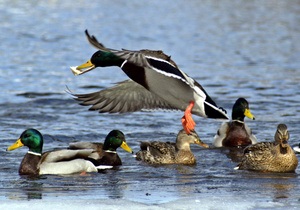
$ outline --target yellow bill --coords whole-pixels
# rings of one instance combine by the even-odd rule
[[[196,141],[195,139],[195,144],[197,144],[205,148],[209,148],[209,145],[208,145],[201,140],[202,139],[197,139]]]
[[[76,66],[70,67],[73,74],[77,76],[78,75],[84,74],[85,73],[96,68],[94,64],[93,65],[89,59],[87,62],[78,66]]]
[[[120,147],[126,151],[130,153],[133,153],[132,149],[131,149],[125,141],[123,141],[122,145]]]
[[[8,147],[7,150],[8,151],[14,150],[20,147],[24,146],[24,145],[21,141],[21,139],[18,139],[15,143]]]
[[[253,113],[250,112],[250,109],[246,109],[244,113],[244,115],[250,119],[255,120],[255,116],[251,114]]]

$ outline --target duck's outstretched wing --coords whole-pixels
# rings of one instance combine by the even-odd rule
[[[81,102],[81,105],[91,106],[89,110],[96,110],[102,113],[108,112],[109,113],[122,113],[139,111],[144,110],[153,110],[157,109],[170,110],[178,110],[169,104],[163,99],[153,93],[152,93],[137,83],[131,80],[128,80],[121,82],[110,88],[95,92],[86,94],[75,94],[71,93],[75,98],[77,100]]]

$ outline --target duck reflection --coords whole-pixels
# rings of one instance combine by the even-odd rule
[[[234,162],[239,163],[242,159],[244,151],[244,148],[246,147],[232,147],[230,148],[224,147],[222,148],[221,149],[222,153],[223,153],[230,159]]]
[[[120,176],[120,173],[122,173],[119,167],[114,167],[114,169],[101,172],[101,173],[105,173],[106,177],[105,179],[106,179],[105,183],[101,184],[102,185],[101,187],[105,190],[108,197],[108,198],[113,199],[120,199],[124,197],[124,191],[127,187],[126,183],[127,183],[125,175],[124,177]]]
[[[28,199],[26,200],[42,199],[43,184],[39,178],[30,176],[22,176],[21,179],[16,182],[13,182],[13,190],[12,190],[8,192],[6,197],[7,197],[11,200],[23,200]]]

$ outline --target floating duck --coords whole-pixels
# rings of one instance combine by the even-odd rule
[[[244,156],[241,162],[235,169],[244,170],[249,170],[267,172],[294,172],[298,164],[298,160],[293,150],[288,143],[289,137],[289,133],[285,124],[279,124],[276,131],[275,136],[275,142],[262,142],[246,147],[244,151]]]
[[[93,164],[92,162],[88,160],[90,155],[93,153],[93,149],[72,150],[68,150],[68,149],[52,151],[42,153],[43,143],[43,137],[41,133],[37,130],[32,128],[26,130],[22,133],[20,137],[14,144],[7,148],[8,152],[23,146],[27,146],[29,150],[24,157],[19,168],[19,175],[35,175],[52,174],[59,175],[79,173],[92,172],[96,172],[100,169],[112,168],[112,166],[98,166]]]
[[[232,120],[228,122],[223,122],[218,130],[218,131],[214,138],[214,146],[219,147],[243,147],[248,146],[248,145],[257,143],[257,139],[256,139],[255,135],[252,134],[252,131],[247,125],[244,121],[244,118],[247,117],[254,120],[255,118],[250,111],[249,105],[247,100],[243,98],[238,98],[232,108]]]
[[[228,119],[226,112],[223,108],[217,106],[201,85],[178,68],[175,62],[168,56],[161,51],[147,50],[134,51],[124,50],[116,50],[105,48],[94,36],[90,36],[85,30],[89,42],[100,50],[93,54],[89,61],[79,66],[71,67],[72,72],[76,75],[85,73],[97,67],[101,67],[116,66],[120,67],[131,80],[122,82],[115,86],[106,90],[88,94],[73,94],[84,105],[92,105],[91,110],[97,110],[100,112],[111,112],[109,113],[139,111],[145,109],[159,109],[180,110],[184,111],[184,115],[181,120],[183,127],[188,134],[195,128],[195,123],[192,117],[192,114],[204,117],[211,118]]]
[[[120,147],[126,151],[130,153],[133,153],[131,148],[127,145],[125,138],[125,136],[121,131],[117,130],[112,130],[106,137],[104,143],[84,142],[74,142],[69,144],[69,149],[76,149],[74,150],[82,149],[93,149],[93,153],[88,157],[94,160],[96,160],[92,161],[98,165],[102,165],[117,166],[122,165],[122,162],[116,150]]]
[[[140,146],[141,150],[136,153],[136,160],[142,161],[146,163],[155,165],[168,164],[179,164],[192,165],[196,163],[196,160],[194,155],[190,149],[190,144],[197,144],[206,148],[210,147],[201,141],[199,137],[195,131],[191,131],[188,135],[183,128],[178,134],[176,139],[176,143],[164,142],[155,141],[151,142],[141,142]]]

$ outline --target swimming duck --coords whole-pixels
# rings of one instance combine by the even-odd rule
[[[245,148],[244,152],[244,156],[241,162],[235,169],[246,170],[250,170],[266,172],[294,172],[298,164],[298,160],[294,152],[288,143],[289,133],[285,124],[279,124],[274,138],[276,140],[273,142],[263,142],[252,145]]]
[[[163,164],[179,164],[192,165],[196,163],[195,155],[190,151],[190,144],[197,144],[202,146],[208,149],[208,145],[202,142],[196,132],[192,130],[188,135],[184,129],[179,131],[176,139],[176,143],[164,142],[155,141],[151,142],[141,142],[140,146],[141,150],[136,153],[136,159],[144,162],[150,164],[158,165]]]
[[[100,112],[111,112],[109,113],[139,111],[143,109],[165,109],[180,110],[184,111],[184,115],[181,120],[184,129],[188,133],[195,128],[195,123],[192,117],[192,114],[204,117],[213,118],[228,119],[226,112],[223,108],[217,106],[201,85],[178,68],[175,62],[168,56],[161,51],[147,50],[134,51],[124,50],[116,50],[105,48],[94,36],[90,36],[86,29],[85,33],[90,43],[100,50],[93,54],[89,61],[79,66],[71,67],[72,72],[76,75],[83,74],[97,67],[101,67],[116,66],[120,67],[131,80],[124,81],[110,89],[88,94],[74,94],[78,101],[82,101],[81,105],[92,105],[91,110],[97,110]]]
[[[252,131],[247,125],[244,121],[245,116],[249,118],[254,120],[255,118],[250,111],[249,105],[247,100],[243,98],[238,98],[232,108],[232,120],[228,122],[223,122],[217,132],[217,133],[214,138],[214,146],[219,147],[243,147],[248,146],[248,145],[257,143],[257,139],[256,138],[252,133]]]
[[[122,162],[119,156],[116,151],[119,147],[130,153],[133,153],[131,149],[127,144],[125,138],[125,136],[121,131],[117,130],[112,130],[106,137],[104,143],[82,142],[78,142],[70,143],[69,145],[69,149],[92,149],[93,153],[88,157],[94,159],[96,164],[98,165],[102,165],[117,166],[122,165]]]
[[[86,172],[96,172],[100,169],[110,168],[113,166],[97,166],[87,159],[93,153],[92,149],[73,150],[69,150],[65,149],[63,150],[51,151],[42,153],[43,143],[43,137],[41,133],[35,129],[31,128],[26,130],[22,133],[17,141],[6,149],[9,151],[16,149],[23,146],[27,146],[29,150],[24,157],[19,168],[19,175],[33,175],[54,174],[58,175],[79,173]]]

